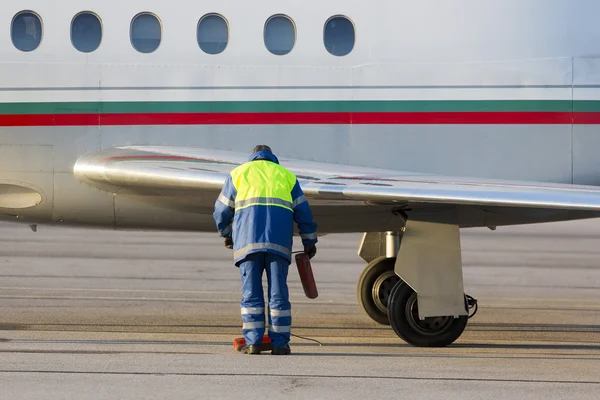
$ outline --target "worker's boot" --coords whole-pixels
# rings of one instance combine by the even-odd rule
[[[289,346],[289,345],[286,344],[285,346],[281,347],[273,347],[272,353],[270,354],[275,355],[289,355],[291,354],[291,350]]]
[[[246,354],[253,355],[260,354],[261,352],[261,346],[259,345],[244,345],[240,350],[241,353]]]

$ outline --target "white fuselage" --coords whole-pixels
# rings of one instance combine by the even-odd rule
[[[106,194],[81,183],[73,175],[73,164],[83,154],[105,148],[128,145],[156,145],[246,151],[259,143],[269,144],[279,155],[299,159],[449,175],[600,185],[598,162],[600,110],[600,3],[594,0],[416,1],[402,0],[299,2],[267,0],[251,3],[233,1],[83,0],[30,0],[0,4],[2,15],[13,17],[28,9],[40,17],[43,34],[39,47],[27,53],[16,49],[11,40],[11,18],[3,18],[0,27],[0,121],[0,218],[129,227],[214,230],[209,198],[203,216],[165,209]],[[197,42],[198,20],[213,12],[226,18],[229,33],[227,46],[221,54],[204,54]],[[154,14],[161,22],[160,46],[153,53],[142,54],[133,48],[130,38],[131,20],[142,11]],[[91,11],[101,19],[102,39],[97,51],[80,53],[71,42],[71,22],[82,11]],[[264,45],[265,22],[278,13],[292,19],[296,35],[294,47],[287,55],[272,55]],[[324,45],[324,25],[336,15],[346,16],[354,24],[355,40],[353,49],[347,56],[331,56]],[[40,194],[42,201],[34,207],[14,208],[12,202],[2,202],[2,193],[11,193],[20,187]]]

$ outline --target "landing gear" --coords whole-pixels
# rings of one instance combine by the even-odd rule
[[[477,309],[477,301],[464,293],[459,225],[455,224],[409,220],[404,216],[405,226],[399,231],[365,233],[359,249],[359,256],[369,262],[360,277],[357,290],[359,303],[369,317],[380,324],[391,325],[395,333],[409,344],[422,347],[440,347],[449,345],[459,338],[466,326],[470,314],[474,315]],[[437,316],[422,318],[420,316]],[[420,297],[417,302],[417,291]],[[448,215],[453,218],[458,216]]]
[[[419,317],[417,301],[417,295],[410,286],[400,280],[394,287],[390,295],[388,306],[388,314],[390,323],[394,331],[397,335],[408,343],[420,347],[441,347],[446,346],[454,342],[463,332],[466,326],[469,317],[466,315],[456,318],[452,316],[434,317],[429,317],[422,320]]]
[[[395,258],[380,257],[367,264],[359,279],[357,287],[357,295],[359,303],[368,316],[375,321],[384,325],[390,325],[388,318],[388,303],[392,290],[400,280],[394,271]]]

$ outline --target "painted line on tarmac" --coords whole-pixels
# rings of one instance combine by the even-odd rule
[[[0,290],[29,290],[52,291],[77,291],[100,292],[126,292],[141,293],[145,292],[152,293],[179,293],[202,294],[230,294],[239,295],[240,291],[216,291],[194,290],[153,289],[101,288],[75,288],[53,287],[8,286],[0,286]],[[551,302],[574,303],[591,303],[600,306],[600,301],[597,299],[583,299],[561,298],[519,297],[486,297],[482,300],[490,303],[511,301],[520,302]],[[335,293],[330,296],[351,297],[355,297],[355,294]],[[495,307],[499,304],[493,304]],[[499,303],[504,305],[507,303]],[[510,307],[515,306],[511,304]]]
[[[453,381],[476,382],[498,382],[503,383],[507,382],[524,383],[573,384],[581,384],[600,385],[600,381],[554,380],[532,379],[511,379],[489,378],[465,378],[443,377],[423,377],[393,376],[383,377],[379,376],[335,375],[300,374],[296,375],[288,374],[276,374],[262,373],[258,374],[246,373],[199,373],[169,372],[135,372],[101,371],[77,371],[67,370],[63,371],[45,370],[7,370],[0,370],[0,373],[12,374],[23,374],[27,373],[38,374],[61,374],[84,375],[115,375],[168,376],[205,376],[238,377],[242,376],[247,377],[275,377],[288,378],[321,379],[354,379],[377,380],[405,380],[428,381]]]
[[[27,295],[0,295],[0,298],[11,299],[27,299],[50,300],[83,300],[136,301],[154,301],[177,302],[188,302],[211,303],[230,303],[239,304],[239,299],[234,300],[230,299],[213,299],[185,298],[167,298],[137,297],[119,297],[97,296],[49,296]],[[291,299],[292,303],[297,304],[307,304],[316,305],[324,303],[328,305],[339,306],[355,306],[357,303],[349,303],[329,301],[313,301],[297,300]]]
[[[215,291],[193,290],[154,289],[131,289],[109,288],[72,288],[50,287],[16,287],[12,286],[10,287],[0,287],[0,291],[3,290],[9,291],[10,290],[16,291],[20,290],[27,291],[56,291],[58,292],[63,291],[72,292],[76,291],[91,292],[120,292],[143,293],[178,293],[201,294],[229,294],[239,296],[241,291]],[[348,297],[355,298],[355,294],[326,294],[323,296]]]
[[[545,302],[549,301],[569,303],[589,303],[596,304],[600,305],[600,300],[596,299],[588,299],[558,298],[544,298],[540,297],[536,298],[534,297],[528,298],[506,297],[500,298],[502,297],[496,297],[494,298],[486,298],[486,301],[508,301],[531,302]]]
[[[75,291],[98,292],[125,292],[142,293],[146,292],[153,293],[180,293],[203,294],[232,294],[239,295],[240,291],[214,291],[192,290],[152,289],[130,289],[108,288],[72,288],[50,287],[0,287],[0,290],[28,290],[51,291]]]

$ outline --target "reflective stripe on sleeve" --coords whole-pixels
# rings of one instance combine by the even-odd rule
[[[240,257],[244,255],[248,252],[254,250],[265,250],[269,249],[285,254],[289,257],[291,257],[291,250],[288,248],[280,245],[269,243],[254,243],[246,246],[245,247],[234,252],[234,259]]]
[[[293,201],[293,208],[295,208],[299,205],[307,201],[306,197],[303,195]]]
[[[270,315],[274,317],[290,317],[291,315],[291,310],[275,310],[271,309],[270,311]]]
[[[263,322],[244,322],[242,328],[243,329],[254,329],[263,328],[265,327],[265,323]]]
[[[233,208],[235,207],[235,203],[231,200],[226,197],[222,194],[221,193],[218,197],[218,200],[228,207]]]
[[[291,326],[283,326],[271,325],[269,329],[270,330],[277,333],[287,333],[291,332]]]
[[[251,315],[259,315],[264,314],[264,308],[250,307],[252,308],[241,308],[241,314],[244,315],[244,314]]]
[[[302,239],[306,239],[311,240],[317,239],[317,234],[316,232],[314,233],[301,233],[300,236]]]
[[[251,198],[243,200],[237,200],[235,203],[235,208],[239,209],[247,207],[254,205],[261,205],[266,206],[271,205],[280,206],[287,209],[292,209],[292,203],[283,199],[275,198],[259,197]]]

